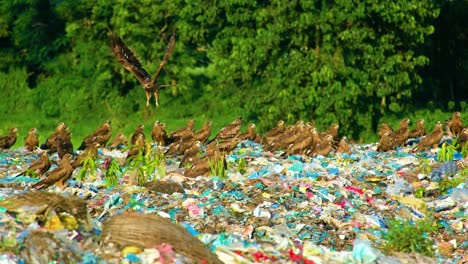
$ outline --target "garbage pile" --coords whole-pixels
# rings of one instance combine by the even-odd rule
[[[44,263],[52,261],[67,263],[356,263],[467,263],[468,191],[468,160],[456,151],[450,161],[438,161],[438,149],[415,153],[405,146],[386,152],[376,152],[377,144],[351,145],[351,154],[309,157],[297,154],[281,157],[282,151],[266,152],[260,144],[247,140],[242,142],[226,157],[227,169],[224,174],[188,178],[184,176],[177,157],[164,159],[163,165],[133,168],[131,163],[117,167],[111,177],[111,163],[124,164],[126,154],[120,150],[99,149],[99,157],[93,167],[75,171],[64,187],[51,186],[41,192],[30,187],[40,179],[26,175],[16,176],[39,158],[40,154],[22,149],[0,152],[0,263]],[[414,236],[404,230],[424,231],[421,236]],[[427,232],[423,230],[423,224],[428,226]]]

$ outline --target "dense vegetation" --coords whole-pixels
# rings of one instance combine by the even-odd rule
[[[114,129],[130,133],[139,122],[149,126],[157,119],[167,122],[169,130],[184,125],[189,118],[195,118],[199,127],[205,119],[212,119],[216,129],[233,120],[235,116],[242,115],[246,121],[255,122],[261,131],[269,130],[280,118],[290,123],[300,119],[313,120],[321,130],[333,122],[339,122],[341,133],[365,141],[375,140],[375,129],[382,120],[395,126],[402,117],[425,118],[429,128],[438,120],[448,119],[453,111],[468,112],[467,100],[468,56],[467,44],[468,23],[464,16],[468,10],[468,1],[403,0],[398,2],[369,0],[359,1],[340,0],[253,1],[234,0],[218,1],[165,1],[17,0],[0,2],[0,94],[0,132],[5,133],[10,126],[19,126],[21,139],[30,127],[37,127],[43,139],[61,120],[69,124],[77,142],[106,119],[112,120]],[[108,45],[107,31],[115,30],[132,49],[150,74],[156,70],[167,46],[169,36],[173,29],[177,29],[177,45],[159,81],[176,85],[161,92],[159,108],[146,108],[144,93],[136,79],[116,62]]]

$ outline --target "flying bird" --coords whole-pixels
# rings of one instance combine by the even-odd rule
[[[28,133],[28,135],[25,139],[25,146],[26,150],[31,151],[32,151],[39,146],[39,141],[37,135],[37,129],[35,128],[31,128]]]
[[[443,137],[443,132],[442,125],[440,121],[438,121],[435,127],[432,132],[425,137],[421,139],[420,143],[413,149],[416,151],[425,151],[431,147],[436,147],[439,143]]]
[[[159,104],[158,101],[159,95],[158,90],[165,87],[173,86],[171,85],[161,85],[157,83],[159,77],[161,72],[172,52],[175,46],[175,30],[171,36],[165,55],[152,79],[148,73],[143,67],[131,50],[126,46],[118,35],[114,32],[110,32],[109,34],[111,46],[113,53],[117,60],[123,67],[129,71],[135,76],[142,86],[145,91],[147,100],[146,105],[148,108],[151,97],[151,94],[153,94],[155,98],[155,103],[158,108]]]
[[[9,134],[0,138],[0,149],[8,149],[16,143],[17,137],[17,133],[18,129],[15,127],[16,128],[11,128]]]
[[[15,176],[16,177],[23,175],[30,175],[34,174],[40,177],[41,176],[48,171],[51,166],[51,161],[50,163],[49,157],[46,151],[45,151],[40,155],[39,159],[29,166],[29,168]]]
[[[60,162],[58,167],[49,172],[44,179],[37,183],[32,186],[32,188],[37,189],[44,189],[53,185],[53,184],[57,184],[59,187],[63,187],[65,182],[70,178],[73,172],[73,168],[70,163],[72,156],[73,155],[66,153]]]

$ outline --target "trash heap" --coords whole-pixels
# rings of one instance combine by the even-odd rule
[[[185,178],[176,158],[165,159],[164,173],[156,169],[145,184],[136,185],[132,178],[132,169],[122,166],[116,187],[109,187],[104,164],[110,158],[120,163],[127,155],[117,150],[101,149],[95,170],[81,180],[78,169],[64,190],[52,185],[45,192],[32,190],[30,186],[40,180],[26,176],[14,177],[36,160],[39,154],[19,149],[0,153],[0,263],[47,263],[51,261],[66,263],[403,263],[467,263],[468,247],[467,233],[468,221],[468,161],[456,152],[452,161],[437,162],[437,149],[413,154],[408,146],[384,153],[375,152],[376,144],[352,145],[352,153],[326,157],[280,156],[281,152],[265,152],[260,145],[250,141],[244,141],[227,157],[228,169],[226,177],[215,176],[191,178]],[[420,223],[426,223],[432,230],[415,237],[404,230],[418,230]]]

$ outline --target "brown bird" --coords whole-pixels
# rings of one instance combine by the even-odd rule
[[[409,127],[410,119],[406,118],[404,118],[400,123],[400,125],[398,129],[392,133],[391,137],[393,138],[393,146],[395,147],[404,145],[404,144],[408,138],[410,133]]]
[[[145,135],[140,133],[136,135],[135,142],[131,148],[129,150],[126,158],[125,163],[127,163],[135,156],[142,152],[142,155],[146,155],[146,142],[144,136]]]
[[[45,178],[39,182],[33,185],[32,188],[37,189],[44,189],[51,186],[51,185],[56,184],[60,187],[62,188],[67,180],[70,178],[73,172],[73,168],[70,163],[72,157],[73,156],[67,153],[60,162],[57,168],[54,169],[48,173],[47,172],[46,178]]]
[[[393,129],[386,123],[381,123],[381,125],[378,132],[379,138],[379,139],[385,134],[383,133],[389,132],[393,133]]]
[[[225,170],[227,170],[227,164],[225,158],[225,156],[217,149],[216,149],[211,153],[213,154],[208,155],[208,153],[203,157],[184,170],[184,176],[187,177],[208,176],[211,172],[211,168],[222,162],[223,168]]]
[[[194,136],[194,140],[199,141],[203,144],[205,144],[210,136],[211,134],[211,128],[212,122],[210,121],[206,121],[201,129],[200,129],[195,132],[194,133],[193,138]]]
[[[287,147],[287,150],[280,156],[286,157],[290,155],[305,155],[309,149],[310,149],[314,142],[313,133],[312,131],[317,129],[310,124],[306,124],[306,129],[296,140]]]
[[[190,132],[190,134],[187,134],[177,141],[170,144],[165,152],[165,156],[180,155],[181,155],[188,149],[193,145],[194,140],[193,136],[193,132]]]
[[[59,143],[57,142],[57,138],[61,137],[62,138],[72,137],[68,127],[65,123],[61,122],[62,123],[59,123],[55,130],[53,134],[49,136],[46,140],[41,146],[40,148],[44,150],[48,149],[50,153],[55,152],[57,151],[57,147]]]
[[[193,134],[194,128],[194,119],[190,119],[192,120],[189,120],[186,126],[178,129],[178,130],[172,132],[169,137],[169,142],[167,143],[172,143],[178,141],[182,138],[187,136],[189,134]]]
[[[15,177],[21,176],[22,175],[41,176],[48,171],[51,166],[51,161],[50,163],[49,157],[46,151],[44,151],[36,161],[32,164],[24,171],[16,175]]]
[[[259,136],[256,132],[255,129],[256,125],[254,123],[250,123],[248,127],[246,132],[239,135],[239,139],[242,140],[249,140],[259,142]]]
[[[410,138],[418,138],[426,135],[426,128],[424,126],[424,119],[419,119],[417,123],[416,128],[410,132],[409,137]]]
[[[284,132],[283,132],[275,137],[270,137],[269,141],[265,141],[265,136],[264,139],[263,147],[265,151],[273,151],[278,150],[283,147],[288,147],[290,143],[294,142],[296,139],[296,137],[300,136],[301,131],[304,126],[304,124],[302,120],[298,120],[295,125],[292,125],[284,128]]]
[[[214,141],[210,142],[207,146],[207,148],[211,148],[215,147],[220,151],[223,153],[229,153],[235,149],[240,142],[241,141],[238,137],[234,137],[236,138]]]
[[[39,145],[39,141],[37,135],[37,129],[35,128],[31,128],[28,133],[28,135],[25,139],[25,146],[26,150],[31,151],[35,150]]]
[[[437,147],[443,136],[443,132],[442,125],[440,121],[438,121],[432,132],[425,137],[421,139],[420,143],[413,149],[416,151],[425,151],[431,147]]]
[[[165,55],[152,79],[147,71],[143,68],[141,64],[130,49],[125,45],[119,36],[114,32],[110,32],[109,34],[111,45],[112,50],[114,55],[122,66],[129,71],[135,76],[142,86],[145,91],[147,100],[146,105],[148,108],[151,97],[151,94],[153,94],[155,98],[155,103],[157,107],[159,106],[158,102],[159,94],[158,92],[160,88],[172,86],[173,85],[161,85],[157,83],[159,77],[163,69],[175,46],[175,30],[171,36]]]
[[[202,145],[200,141],[195,141],[190,148],[189,148],[184,152],[184,156],[181,161],[179,165],[179,168],[183,168],[184,167],[188,164],[192,164],[198,160],[200,159],[201,154],[203,151],[201,147]]]
[[[351,153],[351,149],[348,143],[347,137],[345,136],[343,136],[338,144],[338,145],[335,151],[335,155],[337,153],[344,153],[349,154]]]
[[[56,150],[60,159],[62,159],[65,154],[67,153],[73,155],[73,145],[71,141],[71,134],[67,134],[63,133],[65,134],[61,134],[57,137],[55,142],[56,146]]]
[[[112,149],[119,149],[128,145],[128,141],[123,133],[118,133],[115,137],[113,141],[107,146],[107,148]]]
[[[451,124],[451,120],[446,120],[445,123],[445,128],[447,136],[451,137],[452,139],[453,137],[453,135],[450,129]]]
[[[267,144],[272,141],[280,135],[284,133],[285,129],[283,120],[279,120],[277,123],[277,126],[273,128],[263,136],[262,141],[263,144]]]
[[[230,139],[236,137],[240,134],[241,125],[242,121],[242,117],[238,116],[235,120],[221,129],[218,133],[210,142],[212,141]]]
[[[458,138],[458,142],[460,145],[460,146],[462,150],[468,140],[468,127],[465,127],[461,132]]]
[[[464,125],[461,119],[461,114],[462,113],[458,112],[453,113],[453,114],[449,124],[449,128],[451,133],[453,137],[457,137],[460,133],[464,127]]]
[[[385,131],[380,137],[380,139],[377,148],[377,152],[386,152],[394,149],[394,145],[392,136],[391,136],[393,132],[391,131]]]
[[[11,128],[9,134],[5,135],[7,136],[0,137],[0,149],[9,149],[16,143],[17,137],[17,133],[18,129],[15,127],[16,128]]]
[[[105,146],[110,138],[112,134],[111,131],[111,121],[107,120],[101,125],[95,131],[84,138],[83,141],[78,149],[79,150],[83,150],[90,146],[95,142],[99,143],[101,147],[102,146]]]
[[[151,134],[151,135],[153,142],[153,143],[157,144],[161,146],[165,146],[167,141],[168,141],[168,136],[166,130],[166,124],[159,121],[155,121]]]
[[[130,143],[132,144],[130,145],[135,145],[137,139],[139,134],[143,135],[142,136],[144,142],[146,139],[146,137],[144,133],[144,126],[145,125],[142,124],[138,125],[134,133],[132,134]]]
[[[331,135],[327,135],[325,139],[315,147],[315,149],[310,152],[309,153],[308,155],[312,157],[314,157],[320,155],[325,157],[328,156],[333,149],[333,145],[332,147],[333,141],[333,136]]]
[[[71,164],[73,168],[74,169],[75,169],[83,165],[83,163],[86,159],[90,159],[95,160],[98,158],[98,149],[100,146],[101,145],[97,142],[93,142],[92,145],[88,146],[82,153],[77,156]]]
[[[335,123],[336,124],[332,124],[329,129],[328,129],[326,133],[332,135],[333,139],[333,141],[338,141],[339,139],[338,131],[339,127],[339,125]]]

